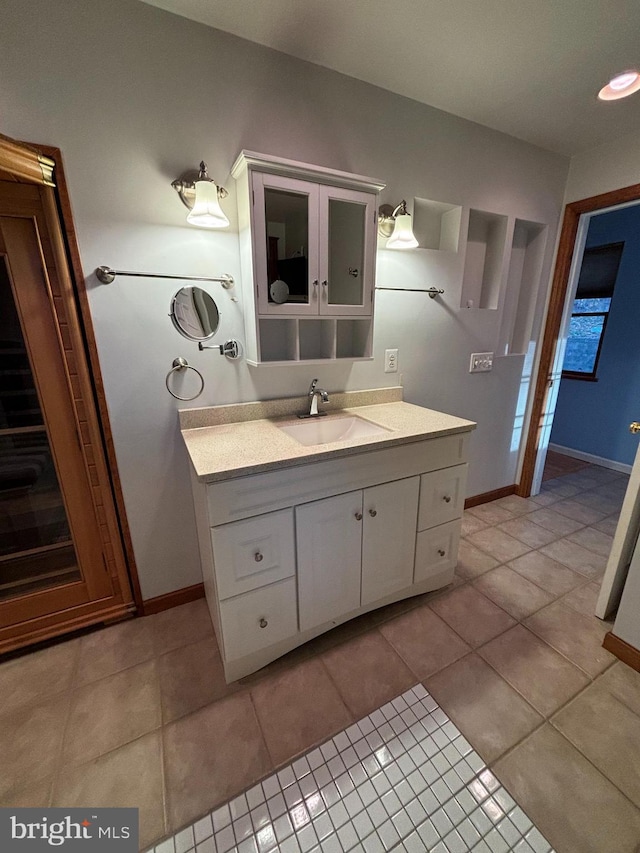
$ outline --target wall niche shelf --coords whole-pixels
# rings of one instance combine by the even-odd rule
[[[461,225],[462,206],[415,197],[413,208],[413,226],[414,234],[421,248],[456,253],[458,249]]]
[[[469,215],[461,299],[461,308],[497,309],[499,307],[508,221],[508,216],[478,210],[470,208]]]
[[[260,363],[279,364],[290,364],[294,362],[321,362],[331,360],[363,360],[371,358],[372,318],[336,318],[325,319],[291,318],[261,318],[259,329],[260,360],[248,359],[249,363],[256,365]]]
[[[515,218],[513,238],[512,238],[499,341],[497,351],[502,355],[522,354],[527,352],[530,344],[546,245],[548,229],[545,224]]]

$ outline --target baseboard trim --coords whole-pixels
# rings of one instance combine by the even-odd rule
[[[204,584],[200,583],[195,585],[177,590],[143,601],[142,615],[146,616],[155,614],[171,608],[197,600],[205,596]]]
[[[604,648],[633,669],[640,672],[640,651],[611,632],[608,632],[605,636],[603,643]]]
[[[101,611],[92,611],[80,614],[74,612],[73,608],[67,613],[67,617],[62,621],[51,623],[44,626],[38,624],[38,620],[33,620],[34,626],[29,622],[23,624],[26,630],[20,636],[2,637],[0,631],[0,656],[10,652],[20,651],[31,652],[33,646],[64,639],[74,632],[101,626],[105,623],[119,621],[130,618],[134,615],[134,604],[119,604]]]
[[[608,459],[581,451],[555,444],[550,443],[548,449],[563,455],[623,473],[630,474],[632,469],[631,465]]]
[[[498,489],[483,493],[467,498],[464,505],[466,509],[486,503],[515,494],[516,490],[516,484],[503,487]]]

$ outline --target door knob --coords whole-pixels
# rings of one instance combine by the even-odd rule
[[[629,427],[629,429],[632,434],[636,434],[640,432],[640,422],[635,421],[637,422],[632,422]]]

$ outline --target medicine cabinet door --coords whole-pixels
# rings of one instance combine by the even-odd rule
[[[297,315],[318,314],[319,285],[318,272],[318,184],[285,177],[254,172],[252,181],[253,204],[254,267],[256,274],[258,313],[262,315]]]
[[[372,313],[372,302],[375,256],[375,198],[372,194],[326,186],[320,187],[320,313],[333,316],[368,315]]]

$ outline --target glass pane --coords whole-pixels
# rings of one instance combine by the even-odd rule
[[[572,313],[605,313],[609,311],[611,301],[611,297],[606,298],[580,299],[575,299]]]
[[[362,204],[336,199],[329,199],[329,272],[328,303],[338,305],[361,305],[363,301],[363,272],[366,206]]]
[[[270,188],[265,188],[265,209],[267,252],[268,298],[270,304],[297,303],[307,304],[309,300],[308,253],[308,199],[307,195]]]
[[[600,341],[604,327],[605,315],[597,315],[595,316],[575,316],[571,318],[569,334],[563,368],[566,371],[593,373]]]
[[[41,410],[4,260],[0,259],[0,595],[0,599],[71,581],[81,579]]]

